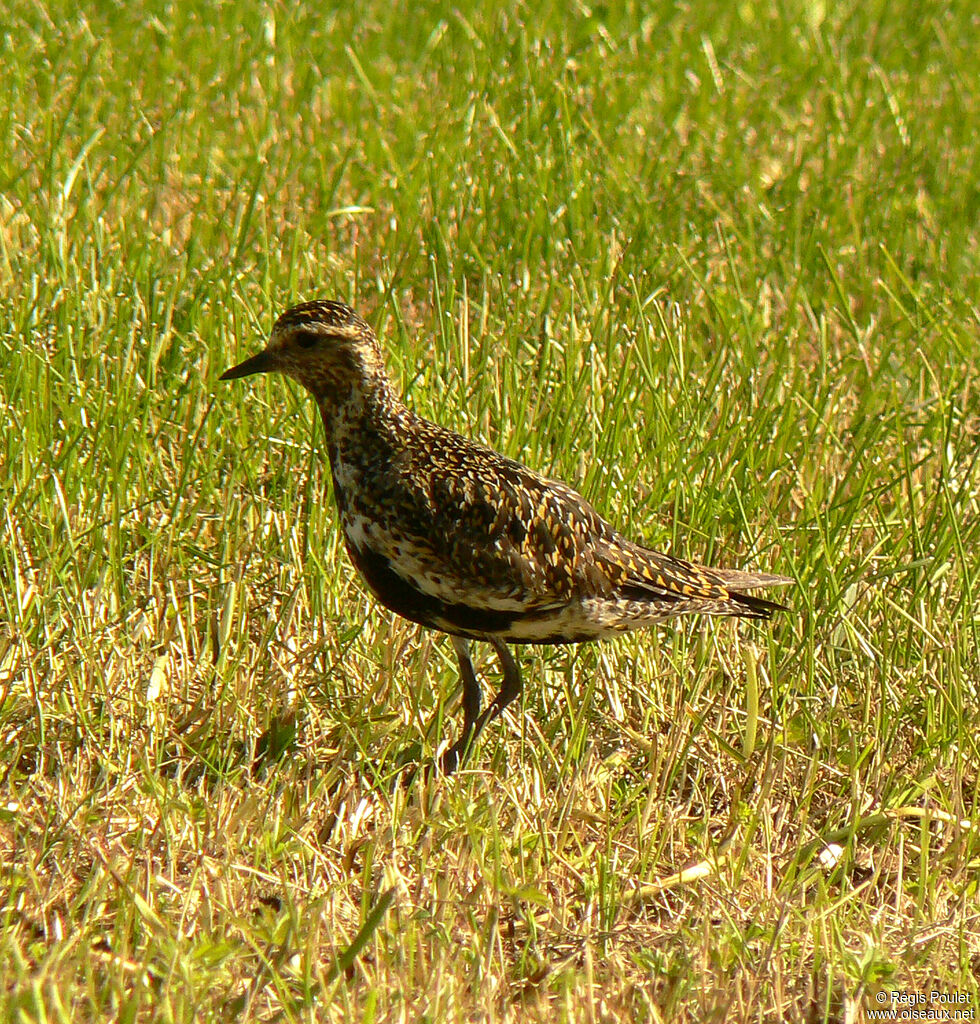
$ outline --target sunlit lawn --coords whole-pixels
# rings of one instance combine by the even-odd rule
[[[0,734],[2,738],[0,1018],[27,1021],[859,1020],[903,991],[978,998],[978,433],[979,26],[970,6],[898,2],[883,4],[508,5],[207,5],[12,5],[4,16],[0,186]],[[351,301],[383,335],[391,370],[413,408],[574,485],[629,536],[689,558],[792,575],[791,611],[769,626],[690,620],[606,644],[523,650],[524,702],[487,731],[467,771],[452,779],[394,785],[403,760],[431,760],[459,727],[456,662],[447,639],[394,618],[370,600],[339,543],[315,408],[283,379],[218,384],[219,372],[254,350],[286,304],[319,296]]]

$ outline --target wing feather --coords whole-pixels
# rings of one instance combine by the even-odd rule
[[[450,604],[517,615],[562,608],[577,599],[626,597],[641,600],[722,604],[739,600],[738,588],[777,585],[792,582],[778,576],[711,569],[636,545],[619,534],[586,500],[562,482],[551,480],[488,448],[426,423],[427,444],[408,447],[375,481],[369,509],[358,509],[353,501],[342,517],[349,544],[384,559],[392,573],[427,597]]]

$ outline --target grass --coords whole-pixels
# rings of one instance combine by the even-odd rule
[[[266,5],[68,5],[13,2],[0,43],[6,97],[0,110],[0,381],[0,735],[2,739],[0,1017],[20,1021],[860,1020],[896,992],[980,996],[978,777],[978,186],[976,21],[967,4],[857,3],[582,5]],[[391,368],[414,408],[577,485],[629,535],[692,558],[793,574],[792,612],[766,628],[690,621],[598,646],[523,651],[524,704],[487,733],[467,773],[404,793],[389,786],[399,757],[431,757],[456,729],[456,670],[447,640],[392,618],[368,598],[341,550],[313,407],[282,380],[216,385],[217,373],[253,350],[288,301],[319,295],[351,300],[384,334]]]

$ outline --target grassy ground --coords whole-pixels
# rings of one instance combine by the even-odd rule
[[[0,116],[0,471],[0,734],[2,738],[0,1018],[27,1021],[857,1020],[902,992],[980,998],[978,703],[978,184],[976,18],[968,4],[854,3],[587,5],[339,5],[48,5],[13,2],[0,43],[4,88]],[[597,646],[523,651],[524,703],[488,732],[467,773],[404,793],[390,786],[399,758],[432,755],[456,728],[456,672],[449,642],[393,618],[370,601],[341,550],[312,405],[282,380],[217,385],[217,373],[254,349],[288,301],[317,296],[349,299],[384,333],[392,371],[416,409],[577,485],[629,535],[692,558],[793,574],[792,611],[769,628],[692,621]]]

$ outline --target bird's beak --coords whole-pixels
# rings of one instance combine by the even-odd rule
[[[266,349],[249,358],[221,374],[219,380],[231,380],[259,373],[270,372],[277,368],[274,356],[270,350]]]

